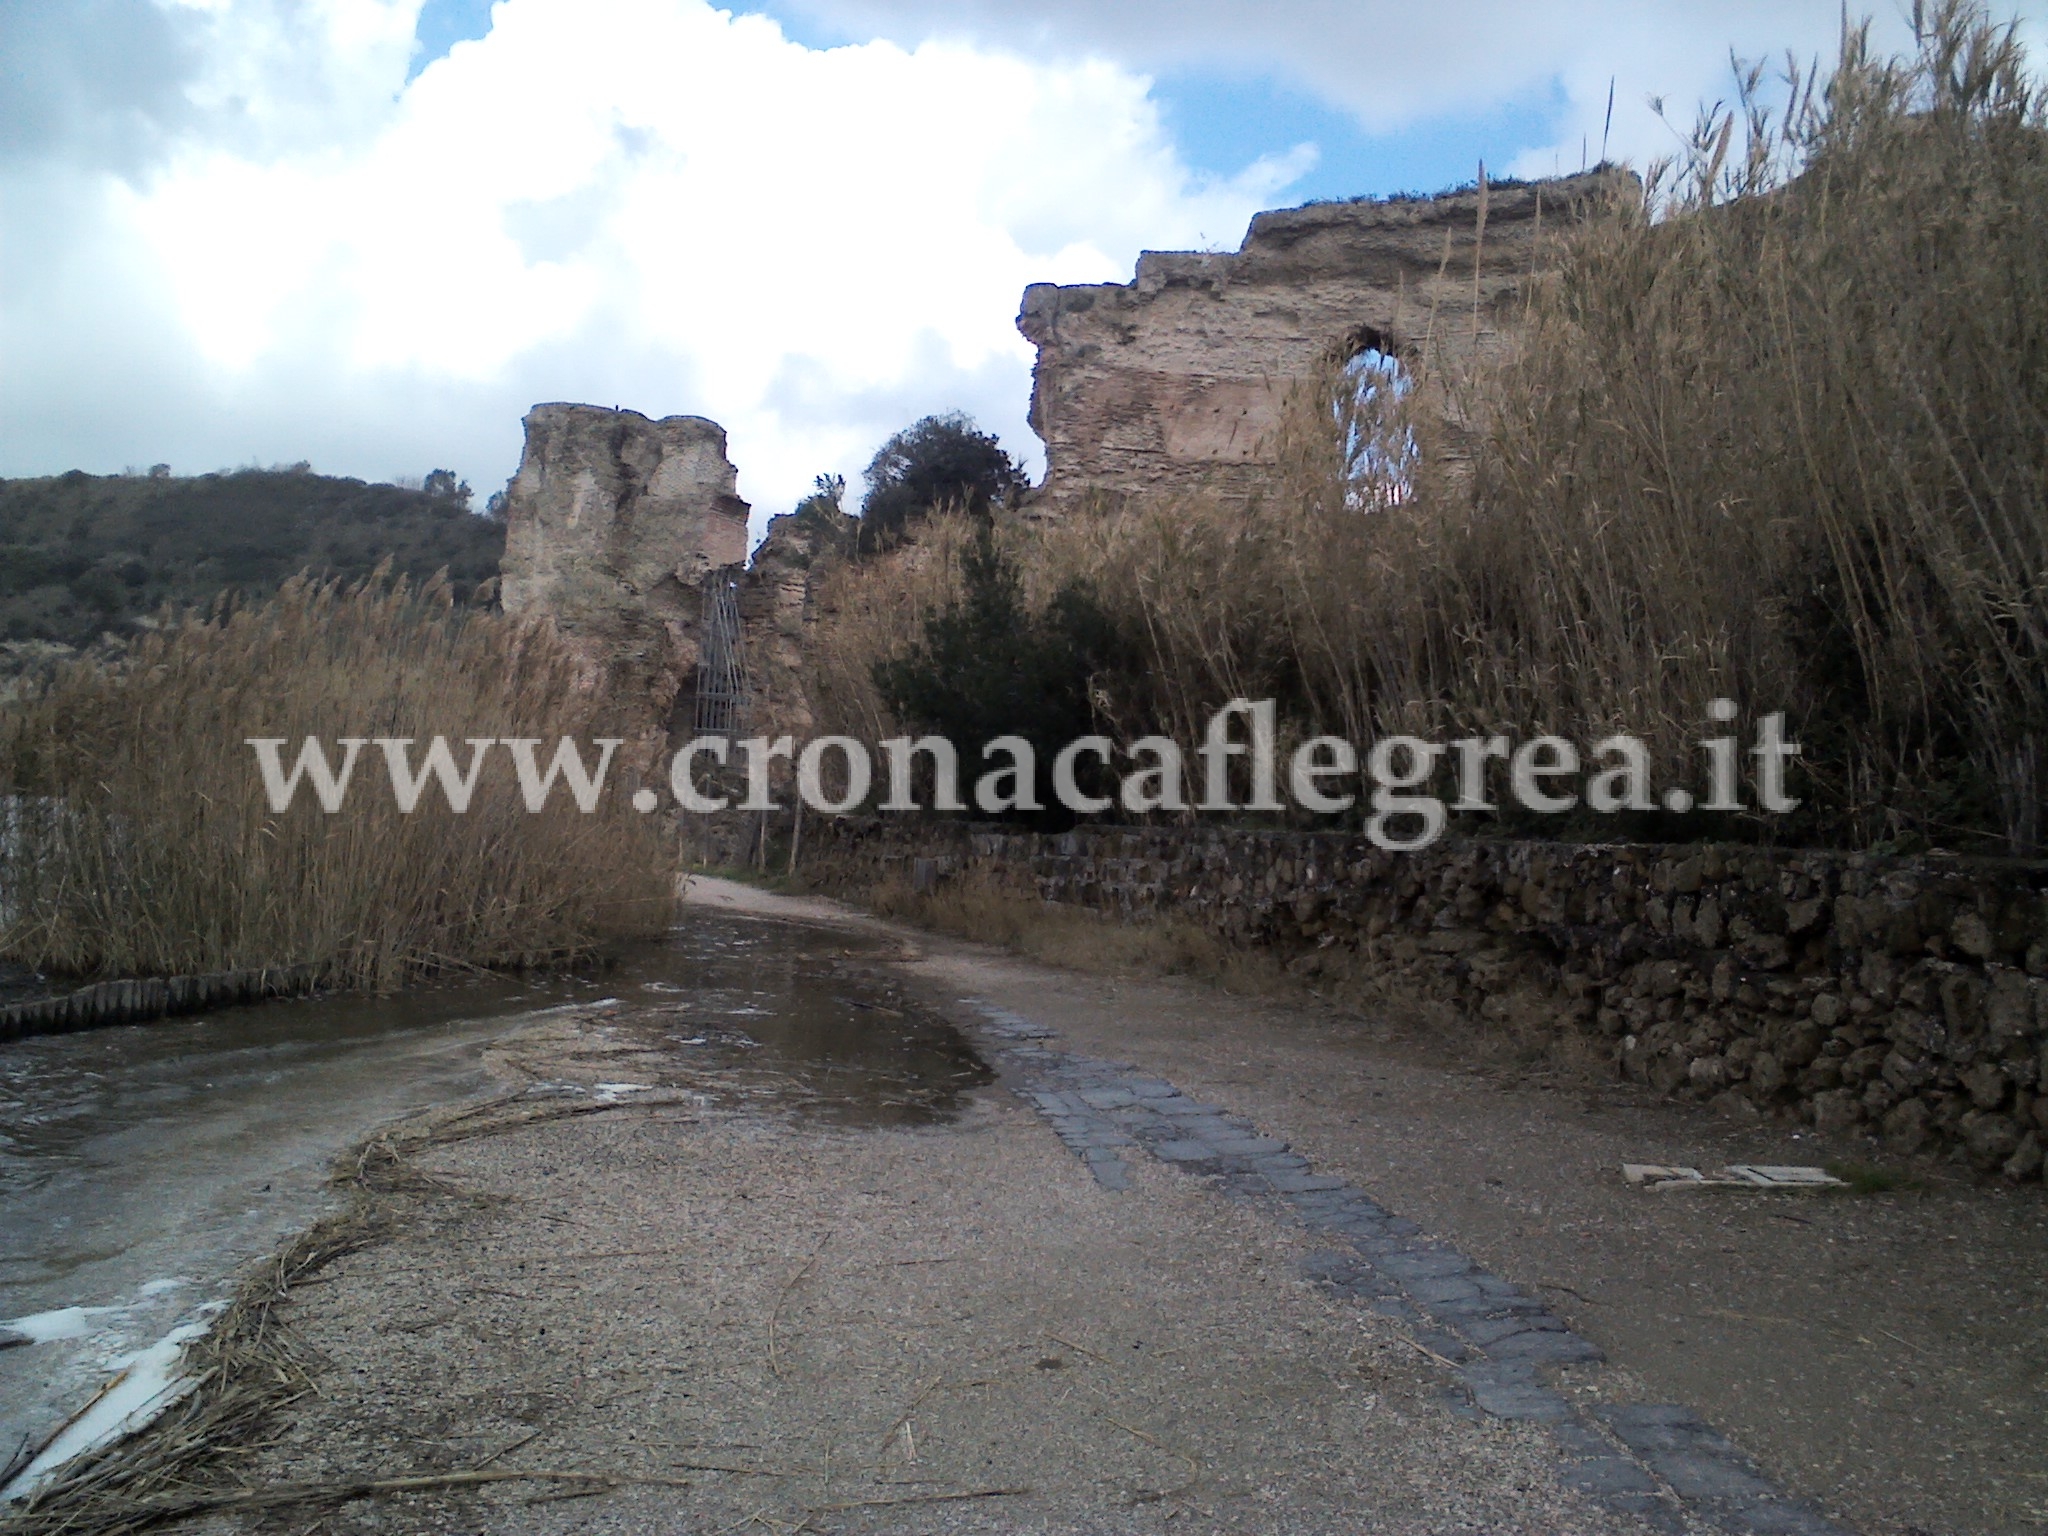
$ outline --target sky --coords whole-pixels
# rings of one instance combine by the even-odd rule
[[[177,473],[307,460],[319,471],[386,481],[452,468],[484,498],[517,468],[523,413],[537,401],[570,400],[720,421],[758,528],[832,471],[854,483],[883,438],[926,413],[964,408],[1036,470],[1043,458],[1026,422],[1032,353],[1013,325],[1027,283],[1128,281],[1141,249],[1235,249],[1253,212],[1323,198],[1434,191],[1489,175],[1570,173],[1601,154],[1640,164],[1674,147],[1653,96],[1680,122],[1730,90],[1729,57],[1832,57],[1840,0],[1113,0],[781,0],[733,9],[679,0],[0,0],[0,476],[168,465]],[[1881,41],[1908,40],[1900,12],[1874,15]]]

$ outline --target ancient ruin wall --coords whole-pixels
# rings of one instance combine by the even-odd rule
[[[746,559],[748,504],[739,498],[722,427],[707,419],[682,415],[653,420],[637,412],[553,402],[535,406],[525,419],[525,446],[519,469],[508,488],[506,548],[501,569],[502,600],[507,613],[551,616],[583,658],[589,677],[605,682],[627,717],[653,732],[668,726],[679,698],[687,712],[694,695],[705,577],[713,568],[738,566]]]
[[[1613,171],[1492,188],[1477,189],[1429,199],[1321,204],[1257,214],[1237,253],[1142,253],[1131,284],[1032,285],[1025,293],[1017,326],[1038,347],[1030,421],[1046,446],[1048,470],[1038,504],[1059,511],[1089,497],[1203,490],[1240,497],[1256,489],[1289,389],[1333,356],[1344,359],[1369,346],[1411,360],[1426,351],[1441,371],[1453,375],[1477,354],[1496,353],[1510,343],[1514,312],[1545,227],[1555,231],[1585,200],[1615,187]],[[1452,420],[1443,452],[1461,453],[1459,423]]]
[[[807,655],[811,637],[813,591],[812,568],[820,553],[822,530],[795,513],[772,518],[740,584],[739,601],[753,695],[748,731],[772,737],[790,733],[800,742],[812,733],[816,719],[805,681]]]

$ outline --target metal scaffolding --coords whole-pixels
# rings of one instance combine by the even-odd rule
[[[745,728],[752,701],[737,595],[738,582],[716,570],[704,580],[701,648],[697,676],[694,727],[695,735],[733,737]]]

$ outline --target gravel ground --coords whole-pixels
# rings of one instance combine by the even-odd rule
[[[1630,1530],[1557,1486],[1554,1453],[1541,1429],[1465,1420],[1445,1406],[1441,1370],[1390,1324],[1323,1296],[1296,1276],[1297,1241],[1163,1169],[1140,1170],[1127,1194],[1105,1192],[1027,1111],[992,1090],[952,1124],[923,1130],[835,1131],[669,1102],[550,1124],[436,1151],[422,1165],[454,1187],[435,1220],[337,1266],[330,1283],[302,1290],[287,1319],[332,1363],[288,1434],[250,1469],[260,1479],[338,1479],[476,1466],[592,1471],[687,1479],[691,1487],[628,1487],[567,1500],[543,1483],[347,1506],[322,1528],[335,1531],[884,1531],[1600,1532]],[[557,1081],[579,1076],[568,1052],[550,1063]]]
[[[1925,1164],[1903,1170],[1919,1188],[1875,1195],[1645,1194],[1622,1183],[1621,1163],[1814,1163],[1871,1156],[1867,1142],[1825,1142],[1797,1127],[1732,1123],[1706,1110],[1568,1076],[1462,1069],[1457,1048],[1323,1010],[1274,1007],[1175,982],[1103,981],[934,940],[915,970],[943,992],[984,998],[1057,1029],[1064,1049],[1120,1057],[1242,1115],[1500,1274],[1536,1290],[1569,1325],[1608,1351],[1611,1397],[1687,1404],[1742,1445],[1778,1483],[1871,1534],[2048,1533],[2048,1201],[2039,1185],[2012,1187]]]
[[[1302,1278],[1312,1236],[1146,1157],[1129,1160],[1129,1190],[1105,1189],[1012,1092],[990,1085],[938,1125],[846,1129],[799,1112],[675,1091],[632,1096],[616,1109],[435,1149],[420,1164],[447,1185],[390,1243],[344,1258],[284,1313],[329,1364],[275,1441],[246,1458],[254,1481],[379,1477],[476,1467],[669,1479],[600,1491],[525,1480],[204,1526],[218,1531],[887,1531],[1602,1532],[1644,1529],[1564,1487],[1549,1430],[1460,1412],[1452,1371],[1414,1345],[1410,1329]],[[995,1007],[1055,1029],[1058,1049],[1124,1060],[1235,1112],[1543,1299],[1611,1358],[1589,1385],[1605,1402],[1682,1402],[1731,1435],[1780,1483],[1866,1533],[2046,1530],[2048,1219],[2039,1193],[1930,1177],[1922,1192],[1865,1197],[1649,1196],[1621,1186],[1620,1161],[1821,1161],[1815,1142],[1564,1081],[1510,1084],[1451,1069],[1450,1052],[1346,1018],[1245,1002],[1196,985],[1092,979],[942,940],[898,934],[894,980],[965,1021]],[[661,1075],[618,1013],[558,1020],[499,1053],[504,1077],[584,1086]],[[834,909],[712,887],[697,898],[800,920],[848,922]]]

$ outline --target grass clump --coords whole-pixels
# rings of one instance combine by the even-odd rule
[[[144,976],[303,965],[318,968],[332,985],[386,987],[427,971],[569,962],[620,939],[661,930],[671,912],[671,854],[659,832],[614,794],[582,813],[558,783],[543,812],[529,813],[504,748],[491,751],[466,814],[453,814],[432,783],[410,815],[399,811],[376,746],[364,747],[344,805],[328,815],[304,784],[287,812],[270,810],[248,738],[285,737],[287,765],[309,735],[339,760],[338,737],[414,737],[415,764],[432,736],[448,737],[461,762],[465,738],[539,737],[543,767],[560,737],[573,737],[594,766],[603,700],[577,686],[572,658],[551,630],[452,605],[445,581],[417,586],[381,577],[349,586],[294,580],[270,601],[172,620],[112,662],[76,661],[39,690],[0,709],[0,790],[9,816],[0,847],[0,956],[67,976]]]
[[[1846,1185],[1848,1193],[1864,1196],[1898,1192],[1917,1192],[1925,1188],[1922,1181],[1892,1169],[1861,1161],[1845,1161],[1826,1164],[1826,1171]]]
[[[991,945],[1063,967],[1097,974],[1189,977],[1209,981],[1239,993],[1270,992],[1280,985],[1284,973],[1271,955],[1228,945],[1198,925],[1172,916],[1121,921],[1089,909],[1060,905],[1006,890],[986,880],[967,878],[948,881],[940,891],[916,891],[906,880],[891,880],[859,891],[859,901],[877,916],[908,922],[928,930]]]

